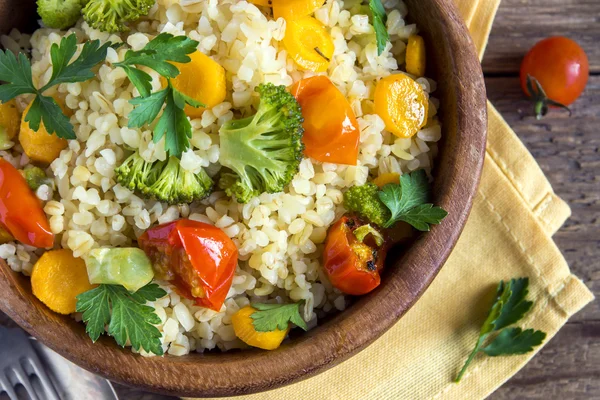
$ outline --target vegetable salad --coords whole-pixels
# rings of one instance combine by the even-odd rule
[[[387,10],[380,1],[298,0],[195,2],[135,2],[92,0],[86,3],[64,3],[66,14],[51,0],[38,0],[39,13],[45,26],[68,31],[40,29],[31,37],[32,51],[0,51],[0,175],[0,255],[13,269],[31,275],[33,294],[54,312],[81,318],[92,341],[104,334],[144,355],[181,355],[193,351],[251,346],[269,350],[278,348],[292,328],[311,329],[331,311],[344,309],[350,296],[366,295],[380,286],[388,250],[397,243],[442,222],[448,213],[431,202],[430,173],[441,129],[436,117],[438,102],[429,96],[436,84],[426,78],[426,44],[413,25],[405,25],[405,3],[393,0]]]

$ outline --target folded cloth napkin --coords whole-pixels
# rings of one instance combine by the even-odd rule
[[[488,144],[482,179],[469,220],[457,245],[437,278],[416,305],[392,328],[373,344],[349,360],[313,378],[276,390],[243,397],[248,400],[365,399],[481,399],[492,392],[512,376],[534,356],[533,352],[521,356],[495,357],[477,356],[460,383],[452,382],[477,340],[479,329],[486,316],[498,281],[517,277],[530,277],[530,297],[536,304],[522,322],[524,327],[544,330],[548,335],[546,344],[569,318],[593,299],[593,295],[580,280],[571,274],[565,260],[551,238],[569,216],[570,210],[566,203],[554,194],[552,188],[532,156],[495,109],[488,104],[489,120]],[[469,28],[481,58],[500,0],[455,0]]]

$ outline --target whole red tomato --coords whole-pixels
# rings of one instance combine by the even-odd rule
[[[583,92],[587,83],[589,75],[589,64],[587,56],[583,49],[573,40],[563,37],[550,37],[539,42],[528,52],[522,63],[520,77],[523,91],[534,100],[536,104],[535,109],[538,119],[546,114],[549,106],[566,108],[576,100]]]

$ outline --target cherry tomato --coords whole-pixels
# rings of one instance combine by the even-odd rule
[[[326,76],[316,76],[304,79],[292,86],[291,92],[296,98],[301,107],[304,120],[303,126],[305,130],[303,138],[306,155],[318,161],[341,164],[356,165],[358,157],[360,136],[358,123],[350,105],[344,96]]]
[[[5,160],[0,158],[0,223],[14,238],[22,243],[39,248],[51,248],[54,244],[54,236],[51,230],[46,216],[41,206],[40,201],[31,190],[23,177],[14,166]]]
[[[231,285],[238,259],[238,252],[236,246],[226,234],[220,229],[208,224],[191,220],[182,219],[173,222],[157,226],[146,231],[138,240],[140,248],[144,250],[152,262],[158,279],[171,281],[175,285],[182,296],[195,300],[198,305],[219,311],[224,302]]]
[[[540,118],[548,112],[548,106],[561,107],[565,108],[576,100],[583,92],[587,83],[589,75],[589,64],[587,55],[581,47],[573,40],[563,37],[550,37],[539,42],[528,52],[522,63],[520,77],[523,91],[536,102],[536,115]]]
[[[355,295],[362,295],[370,292],[380,285],[380,272],[383,268],[388,246],[386,242],[378,243],[369,235],[362,241],[358,239],[355,233],[357,229],[366,226],[355,216],[344,216],[329,229],[326,240],[324,252],[323,266],[333,286],[346,294]]]

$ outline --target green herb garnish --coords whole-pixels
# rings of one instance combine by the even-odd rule
[[[255,330],[259,332],[271,332],[277,329],[284,330],[288,328],[288,324],[291,322],[306,331],[308,328],[305,321],[300,314],[299,309],[302,302],[297,303],[287,304],[252,304],[251,306],[257,310],[251,316]]]
[[[181,159],[181,154],[190,147],[189,140],[192,136],[192,129],[191,124],[184,112],[185,105],[188,104],[194,107],[201,107],[205,105],[187,96],[175,89],[169,81],[166,89],[154,93],[147,97],[138,97],[130,100],[130,103],[137,106],[129,115],[129,127],[133,127],[140,128],[146,124],[150,124],[155,120],[163,105],[166,105],[153,130],[153,142],[158,143],[165,135],[165,150],[171,155]]]
[[[179,70],[171,62],[186,63],[192,61],[188,55],[196,51],[199,43],[184,36],[176,36],[166,33],[162,33],[151,41],[141,50],[127,52],[123,61],[114,65],[124,69],[130,80],[140,92],[140,96],[129,101],[137,107],[130,113],[128,126],[132,128],[140,128],[153,122],[165,104],[164,109],[153,130],[153,142],[158,143],[165,135],[165,150],[172,156],[181,158],[182,153],[190,147],[189,140],[192,135],[191,124],[183,110],[186,104],[196,107],[201,107],[205,105],[185,95],[173,87],[169,79],[179,76]],[[151,76],[134,66],[141,65],[152,69],[167,79],[167,88],[152,94]]]
[[[83,320],[86,324],[86,331],[94,343],[105,330],[105,327],[108,323],[108,334],[114,337],[119,346],[125,347],[128,339],[135,351],[143,350],[161,356],[163,352],[160,339],[162,333],[154,326],[162,321],[154,312],[152,307],[145,305],[146,301],[154,301],[168,294],[156,284],[148,284],[134,293],[128,292],[123,286],[102,284],[91,290],[77,296],[76,310],[83,313]]]
[[[70,62],[77,50],[77,38],[75,33],[61,39],[60,44],[52,44],[50,51],[53,68],[52,74],[49,82],[41,88],[36,88],[33,82],[30,60],[21,52],[17,58],[12,52],[0,50],[0,80],[7,83],[0,86],[0,102],[4,103],[22,94],[34,94],[35,98],[25,118],[33,130],[37,132],[42,122],[49,134],[55,133],[58,137],[66,139],[77,139],[68,117],[64,115],[61,108],[52,97],[42,95],[45,91],[61,83],[87,81],[95,76],[91,69],[105,59],[107,50],[111,43],[100,44],[99,40],[90,41],[85,43],[80,54],[75,60]]]
[[[531,329],[523,330],[517,327],[506,328],[522,319],[525,314],[531,309],[533,303],[527,300],[529,278],[518,278],[507,282],[501,281],[498,287],[495,301],[481,329],[477,343],[454,382],[459,382],[470,364],[479,352],[483,352],[489,356],[511,355],[528,353],[541,344],[546,337],[546,333]],[[484,346],[489,334],[501,331],[491,342]]]
[[[137,65],[145,66],[155,71],[165,78],[175,78],[179,73],[178,68],[170,62],[187,63],[191,61],[189,54],[195,52],[199,43],[184,36],[176,36],[166,33],[161,33],[148,43],[142,50],[136,51],[130,50],[126,53],[123,61],[114,64],[115,66],[123,68],[130,80],[138,90],[143,98],[150,95],[152,88],[151,82],[152,80],[151,76],[145,72],[135,67]]]
[[[409,174],[405,174],[400,177],[400,184],[387,184],[378,193],[380,199],[383,203],[391,212],[391,216],[388,221],[383,226],[389,228],[399,221],[403,221],[408,223],[420,231],[430,231],[430,224],[439,224],[448,214],[445,210],[432,204],[427,203],[429,196],[429,183],[425,171],[419,170]]]
[[[377,46],[378,52],[378,56],[382,54],[389,40],[389,34],[386,27],[387,15],[385,10],[380,0],[369,0],[369,7],[371,11],[372,15],[372,22],[376,35]]]

